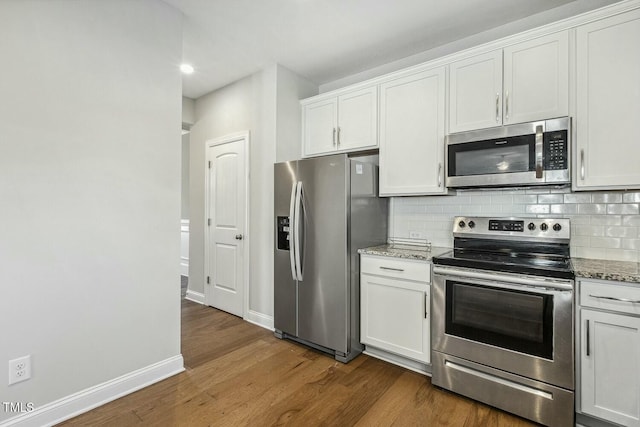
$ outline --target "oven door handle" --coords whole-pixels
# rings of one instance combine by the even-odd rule
[[[465,279],[475,279],[488,281],[492,282],[492,286],[509,288],[508,286],[500,285],[494,285],[494,282],[501,282],[503,283],[524,285],[547,288],[563,291],[573,291],[573,286],[571,281],[554,279],[538,279],[527,276],[506,275],[493,272],[487,272],[471,271],[456,269],[454,270],[434,265],[432,273],[452,277],[457,277]]]

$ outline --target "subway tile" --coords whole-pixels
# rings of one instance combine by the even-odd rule
[[[636,227],[627,227],[613,226],[609,226],[605,228],[605,236],[610,237],[615,237],[632,238],[637,237],[638,232]]]
[[[573,215],[569,217],[569,218],[572,225],[585,225],[590,224],[590,216],[580,215]]]
[[[577,193],[573,193],[569,194],[566,194],[562,197],[564,197],[564,203],[590,203],[591,201],[591,195],[589,194]]]
[[[441,212],[444,213],[455,214],[457,215],[464,212],[461,211],[461,207],[458,205],[452,205],[450,206],[442,206],[441,208]]]
[[[621,247],[621,239],[612,237],[590,237],[590,246],[597,248],[604,248],[615,249]]]
[[[425,206],[425,213],[430,214],[436,214],[443,213],[443,207],[441,206],[431,205],[433,206]]]
[[[526,213],[537,214],[542,214],[549,213],[550,209],[549,205],[543,205],[538,204],[534,205],[525,205],[525,211]]]
[[[636,238],[638,239],[623,239],[622,242],[622,247],[623,249],[640,251],[640,238]]]
[[[491,196],[491,203],[494,204],[509,204],[513,203],[513,196],[511,195],[494,195],[496,196]]]
[[[628,192],[630,193],[625,193],[623,196],[623,202],[626,203],[640,203],[640,192]]]
[[[469,203],[472,204],[490,204],[491,200],[491,197],[487,195],[477,195],[475,196],[470,196],[469,199]]]
[[[563,203],[565,197],[561,194],[545,194],[543,195],[538,195],[538,203],[545,204],[556,204]]]
[[[596,214],[605,214],[607,211],[607,205],[605,204],[578,204],[578,213],[583,214],[587,214],[591,215]]]
[[[546,188],[530,188],[532,189],[527,189],[525,190],[526,194],[549,194],[550,192],[550,190]]]
[[[578,247],[575,254],[572,253],[572,256],[577,257],[586,258],[601,259],[605,258],[606,251],[604,248],[582,247]]]
[[[550,212],[556,214],[576,214],[577,212],[577,205],[573,204],[554,204],[550,205]]]
[[[622,203],[622,193],[594,193],[592,196],[592,203]]]
[[[537,195],[528,195],[520,194],[518,195],[514,195],[513,198],[513,203],[524,204],[533,204],[537,203]]]
[[[619,214],[628,215],[639,214],[640,210],[640,204],[634,203],[636,204],[607,204],[607,214]]]
[[[623,216],[622,219],[622,225],[627,226],[631,226],[640,227],[640,215],[631,215],[627,216]]]
[[[575,235],[582,236],[597,236],[599,237],[604,236],[604,227],[602,226],[579,225],[575,225],[572,230]]]
[[[589,247],[590,242],[590,238],[587,236],[572,236],[570,240],[570,243],[572,247]]]
[[[593,225],[607,225],[618,226],[622,224],[622,215],[595,215],[590,217],[590,223]]]
[[[567,194],[571,192],[571,189],[566,187],[563,187],[559,188],[551,188],[549,192],[552,194]]]
[[[638,262],[638,252],[634,251],[619,249],[606,249],[604,259],[608,260],[625,261],[629,261]]]
[[[513,204],[511,205],[502,205],[501,207],[501,211],[505,214],[507,215],[511,214],[518,215],[525,213],[525,205],[519,204]]]

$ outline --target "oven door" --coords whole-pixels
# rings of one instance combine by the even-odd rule
[[[434,266],[433,321],[433,350],[572,390],[574,389],[573,348],[573,281],[469,269]]]

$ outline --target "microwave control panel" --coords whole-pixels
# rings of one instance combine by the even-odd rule
[[[567,130],[556,131],[546,132],[544,135],[544,170],[563,170],[568,168]]]

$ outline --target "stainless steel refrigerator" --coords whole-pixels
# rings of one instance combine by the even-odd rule
[[[275,336],[294,340],[334,355],[337,360],[346,363],[362,351],[360,340],[359,248],[386,243],[387,233],[388,200],[378,197],[378,155],[352,157],[342,154],[275,164],[274,176],[275,192],[274,305]]]

